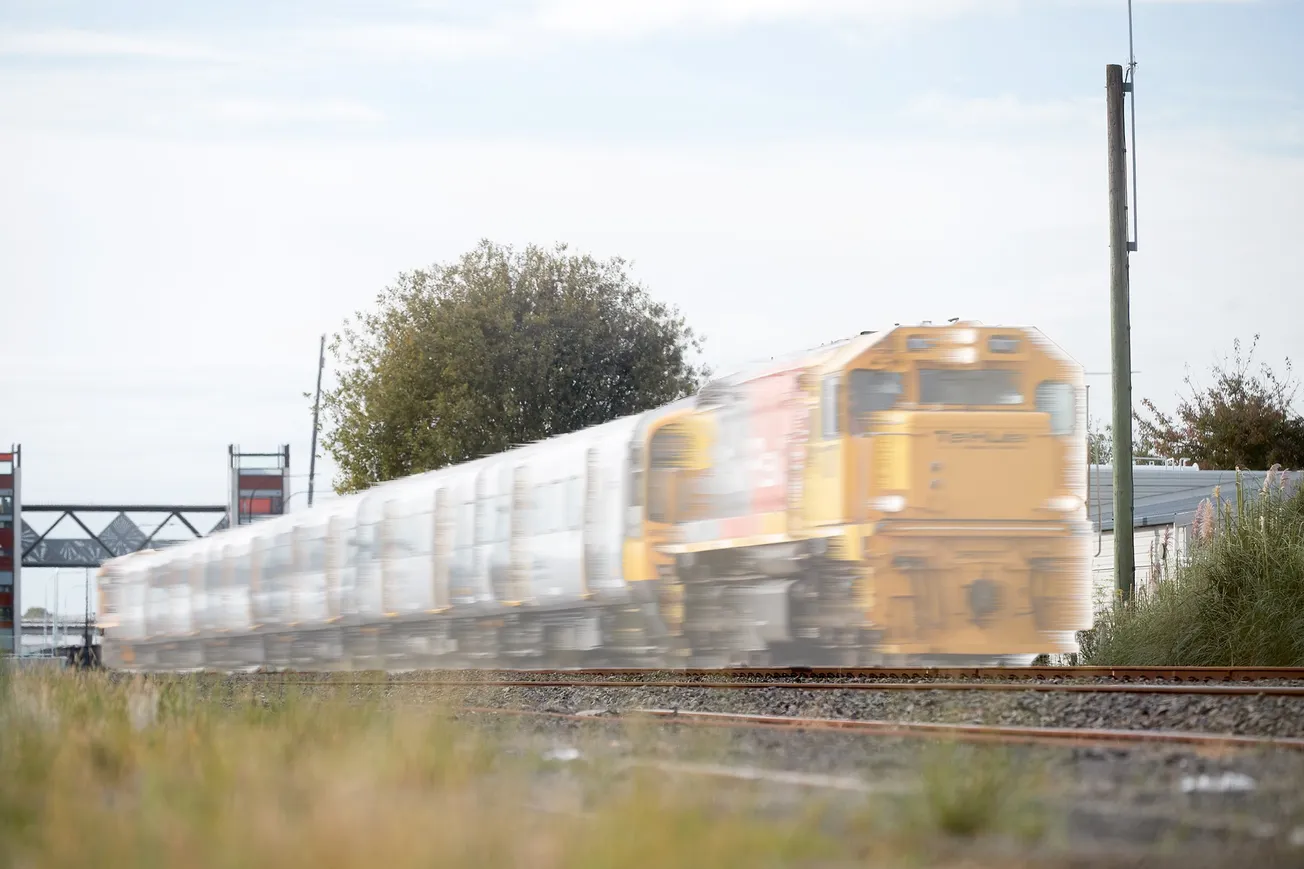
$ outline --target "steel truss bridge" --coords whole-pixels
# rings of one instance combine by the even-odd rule
[[[229,522],[227,505],[148,505],[22,504],[23,519],[21,531],[21,563],[23,568],[97,568],[106,560],[149,548],[180,542],[177,538],[163,539],[157,535],[166,528],[180,526],[196,538],[225,529]],[[56,517],[43,532],[37,532],[25,519],[30,514]],[[148,532],[127,514],[162,516]],[[86,536],[70,537],[59,535],[59,529],[70,523]],[[103,514],[116,514],[99,532],[92,531],[91,527],[102,523]]]

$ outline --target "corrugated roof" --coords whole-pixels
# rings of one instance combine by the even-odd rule
[[[1187,467],[1135,466],[1133,470],[1134,504],[1134,528],[1153,526],[1190,523],[1201,501],[1211,497],[1214,487],[1220,487],[1221,500],[1227,501],[1235,497],[1236,470],[1199,470]],[[1093,526],[1099,531],[1113,531],[1113,466],[1092,465],[1089,469],[1089,494],[1088,509]],[[1241,471],[1246,494],[1257,494],[1262,488],[1267,471]],[[1304,472],[1294,471],[1287,474],[1291,484],[1297,486],[1304,482]]]

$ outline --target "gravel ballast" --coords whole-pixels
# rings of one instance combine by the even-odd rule
[[[573,713],[589,710],[627,711],[654,709],[802,717],[1040,727],[1186,731],[1272,737],[1304,737],[1304,696],[1202,695],[1033,691],[933,690],[909,692],[768,687],[740,690],[720,690],[707,687],[660,687],[450,686],[389,682],[331,685],[308,683],[291,685],[236,679],[227,682],[272,696],[292,691],[361,697],[381,694],[397,702],[507,707]]]
[[[1304,751],[1269,747],[1216,754],[1182,746],[1130,745],[1113,748],[1014,745],[999,748],[1020,771],[1020,796],[1051,824],[1049,835],[1033,844],[1008,842],[995,834],[961,842],[933,833],[929,841],[986,865],[1213,867],[1235,865],[1304,865]],[[567,713],[663,709],[825,718],[1075,728],[1166,730],[1285,737],[1304,737],[1304,697],[929,689],[916,691],[786,687],[770,684],[737,691],[698,687],[644,687],[620,683],[686,679],[672,671],[620,675],[608,684],[579,687],[428,684],[451,676],[445,671],[365,677],[361,674],[250,675],[200,680],[212,692],[235,690],[270,703],[295,693],[396,706],[468,706]],[[651,724],[596,716],[584,721],[460,711],[457,717],[487,731],[506,728],[510,752],[540,761],[529,803],[545,811],[585,812],[585,789],[631,765],[652,765],[676,780],[726,782],[739,791],[737,810],[750,811],[759,793],[763,810],[790,815],[818,800],[831,808],[820,823],[861,825],[867,805],[876,817],[928,807],[938,791],[966,787],[967,763],[955,762],[939,784],[926,770],[931,752],[957,749],[930,739],[906,739],[859,733]],[[560,681],[563,675],[462,671],[463,680]],[[958,746],[964,752],[990,750],[980,746]]]
[[[1047,837],[1035,846],[1018,845],[1021,856],[1071,854],[1078,865],[1209,866],[1232,865],[1249,854],[1288,858],[1286,863],[1265,862],[1259,865],[1290,865],[1289,859],[1304,858],[1304,753],[1272,751],[1212,759],[1187,750],[1148,746],[1116,750],[1018,746],[1005,748],[1020,792],[1011,812],[1035,811],[1048,825]],[[897,810],[916,812],[931,799],[923,770],[937,743],[841,733],[728,729],[704,738],[694,729],[668,725],[631,737],[619,723],[599,720],[589,724],[553,719],[511,720],[520,751],[569,759],[553,763],[542,775],[561,777],[570,766],[624,759],[644,764],[672,763],[666,774],[692,780],[691,763],[709,767],[707,778],[717,782],[723,770],[735,769],[762,791],[765,804],[775,812],[795,811],[821,793],[821,787],[794,785],[771,773],[796,772],[809,777],[828,776],[838,784],[852,778],[864,786],[864,795],[842,786],[824,792],[823,798],[842,811],[846,824],[863,822],[857,808],[870,801],[879,817]],[[469,712],[464,718],[492,729],[508,720]],[[932,787],[964,786],[962,770],[954,781],[933,782]],[[991,845],[963,845],[968,857]],[[568,808],[581,811],[584,805],[570,802]]]

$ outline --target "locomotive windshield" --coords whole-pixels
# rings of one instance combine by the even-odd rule
[[[962,369],[920,369],[919,374],[919,403],[925,405],[962,406],[976,407],[1021,405],[1023,401],[1019,383],[1019,371],[1002,368],[966,368]]]

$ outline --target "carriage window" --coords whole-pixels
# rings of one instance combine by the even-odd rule
[[[292,558],[291,536],[288,532],[276,536],[271,542],[271,546],[264,550],[262,557],[263,577],[270,587],[276,586],[294,573]]]
[[[380,546],[380,526],[376,524],[354,523],[345,531],[344,536],[349,553],[346,563],[364,564],[375,560]]]
[[[581,527],[583,518],[584,496],[583,478],[576,476],[566,481],[566,524],[569,529],[576,530]]]
[[[544,534],[550,531],[552,507],[552,486],[545,484],[537,486],[534,490],[532,507],[533,521],[531,529],[532,534]]]
[[[554,492],[554,516],[552,525],[554,531],[562,531],[566,529],[567,525],[567,482],[563,480],[553,484]]]
[[[221,588],[222,584],[222,569],[223,563],[219,554],[214,554],[209,556],[205,569],[205,582],[206,588],[210,591],[215,591]]]
[[[425,555],[431,551],[433,542],[432,517],[425,504],[409,502],[397,506],[394,516],[390,519],[389,540],[395,555],[401,557],[408,557]]]
[[[546,534],[552,532],[556,513],[555,502],[555,488],[552,483],[539,485],[535,490],[534,514],[535,518],[533,530],[534,534]]]
[[[494,537],[494,542],[504,542],[508,540],[510,535],[510,529],[512,501],[511,496],[503,495],[496,499],[496,521]]]
[[[626,465],[627,483],[628,487],[626,494],[627,500],[624,511],[625,532],[627,537],[634,539],[642,538],[643,475],[642,470],[643,452],[637,438],[630,445]]]
[[[215,627],[224,609],[224,598],[222,578],[223,563],[220,553],[210,551],[203,566],[203,581],[205,588],[205,608],[203,618],[203,627],[208,628]]]
[[[494,537],[495,505],[495,498],[481,494],[477,496],[476,503],[475,540],[478,545],[493,542]]]
[[[325,526],[306,530],[302,546],[303,560],[306,572],[320,573],[326,571],[326,551]]]
[[[473,543],[474,516],[474,503],[469,501],[459,505],[458,509],[457,532],[458,548],[470,547]]]
[[[231,566],[231,586],[238,589],[250,587],[251,574],[249,553],[245,552],[237,554],[228,553]]]

